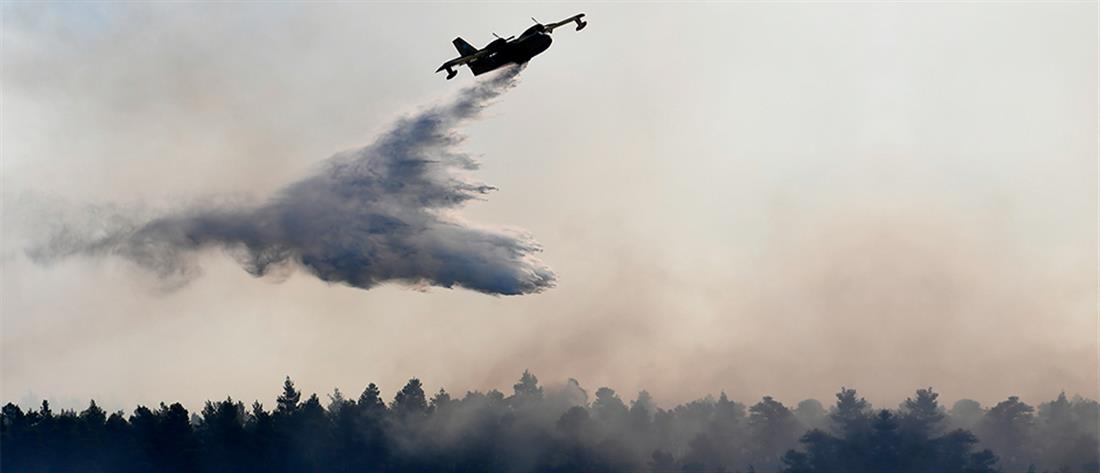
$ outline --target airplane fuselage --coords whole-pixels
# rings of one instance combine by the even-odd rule
[[[527,62],[550,47],[552,40],[551,36],[544,32],[527,30],[520,38],[510,41],[498,38],[485,47],[491,52],[486,56],[470,62],[468,65],[475,76],[488,72],[509,64],[522,64]]]

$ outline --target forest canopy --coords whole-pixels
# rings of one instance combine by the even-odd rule
[[[48,402],[26,409],[8,402],[0,413],[0,470],[15,472],[301,472],[463,472],[486,471],[535,472],[779,472],[792,473],[915,472],[1098,473],[1098,403],[1090,399],[1063,395],[1034,407],[1013,396],[988,407],[964,398],[947,409],[932,388],[921,388],[895,408],[874,407],[853,389],[842,388],[828,405],[810,398],[790,407],[768,396],[749,404],[730,400],[724,392],[664,410],[643,390],[629,402],[611,388],[601,387],[591,395],[575,380],[546,389],[526,370],[507,396],[498,390],[468,392],[458,399],[442,389],[429,395],[414,377],[386,403],[378,386],[369,383],[359,396],[348,397],[337,388],[323,400],[315,394],[305,397],[288,376],[272,409],[254,401],[250,406],[231,398],[208,402],[195,413],[178,403],[107,413],[92,400],[84,411],[53,411]]]

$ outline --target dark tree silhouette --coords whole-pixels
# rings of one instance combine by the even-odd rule
[[[813,399],[807,399],[799,402],[793,412],[803,427],[808,429],[817,428],[825,428],[827,420],[827,413],[820,401]]]
[[[428,405],[420,379],[412,378],[408,382],[396,395],[391,407],[396,414],[403,415],[414,415],[426,413]]]
[[[1032,448],[1036,455],[1035,463],[1054,466],[1060,469],[1087,472],[1100,472],[1100,463],[1097,458],[1098,452],[1098,431],[1100,420],[1096,415],[1100,412],[1095,401],[1076,397],[1071,400],[1063,392],[1053,401],[1038,405],[1035,432],[1033,436]]]
[[[986,413],[979,402],[969,399],[960,399],[954,403],[949,412],[948,419],[953,427],[964,429],[972,429]]]
[[[801,439],[804,451],[790,451],[783,458],[788,473],[842,472],[861,473],[895,472],[900,473],[993,473],[996,458],[990,451],[972,452],[977,440],[974,435],[964,430],[956,430],[940,436],[946,416],[938,401],[938,395],[930,388],[918,390],[915,397],[907,399],[897,412],[883,409],[870,416],[870,405],[853,390],[842,388],[837,395],[837,403],[831,416],[834,423],[833,434],[816,428],[804,434]]]
[[[599,388],[591,402],[577,381],[543,387],[531,372],[524,372],[508,397],[496,390],[455,396],[440,388],[429,400],[419,379],[411,379],[386,406],[378,387],[370,383],[355,400],[334,389],[323,405],[318,395],[304,396],[287,377],[272,412],[256,401],[249,407],[231,398],[207,402],[193,415],[179,403],[137,408],[128,416],[121,412],[108,413],[91,401],[83,411],[55,411],[47,401],[29,411],[10,403],[0,408],[0,471],[37,473],[72,472],[106,473],[199,472],[456,472],[479,471],[571,472],[630,472],[875,473],[1098,473],[1096,441],[1100,408],[1095,401],[1062,395],[1034,409],[1013,396],[985,412],[976,403],[961,402],[945,412],[932,388],[919,389],[895,410],[875,409],[854,390],[842,388],[828,414],[817,401],[802,401],[794,411],[768,396],[748,408],[722,393],[663,410],[645,390],[627,404],[612,388]],[[976,434],[959,427],[974,424]]]
[[[625,404],[612,388],[602,387],[596,391],[595,401],[593,401],[592,408],[596,418],[607,425],[617,429],[624,427],[628,414],[628,410]]]
[[[753,464],[757,467],[769,471],[776,469],[784,452],[796,446],[801,430],[795,416],[786,406],[769,396],[764,396],[762,400],[749,408],[749,428],[753,440],[752,447]]]
[[[301,393],[295,389],[294,384],[288,375],[285,380],[282,394],[277,398],[276,413],[282,415],[289,415],[293,413],[297,410],[300,401]]]
[[[521,376],[519,382],[513,385],[514,394],[511,399],[514,405],[522,407],[523,405],[540,401],[543,399],[543,390],[538,384],[538,379],[526,369]]]
[[[1035,448],[1031,443],[1035,423],[1033,407],[1020,401],[1017,396],[1011,396],[1006,400],[1001,402],[990,409],[977,425],[975,430],[983,445],[996,452],[1001,452],[1000,461],[1002,467],[1010,471],[1025,471],[1034,461]]]

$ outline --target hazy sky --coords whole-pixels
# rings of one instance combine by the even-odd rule
[[[103,4],[2,4],[2,400],[29,403],[46,396],[66,407],[83,406],[91,396],[112,409],[179,399],[191,407],[208,398],[274,399],[286,374],[308,392],[356,392],[375,381],[389,397],[410,377],[421,376],[429,390],[508,389],[526,367],[550,384],[575,376],[589,391],[606,384],[630,398],[645,387],[665,406],[722,390],[744,402],[769,394],[788,404],[810,396],[829,402],[840,386],[856,387],[875,404],[891,407],[917,388],[931,385],[949,401],[968,396],[989,404],[1015,393],[1035,403],[1064,391],[1097,398],[1097,221],[1098,39],[1096,3],[913,3],[410,5],[259,3],[184,5]],[[65,218],[93,222],[106,207],[151,213],[217,199],[263,199],[337,152],[367,144],[396,118],[447,97],[475,80],[465,68],[452,82],[431,71],[456,54],[449,41],[459,35],[477,46],[527,28],[530,16],[549,22],[584,11],[591,25],[580,33],[567,26],[554,33],[554,45],[520,74],[520,83],[466,130],[466,148],[483,162],[477,177],[500,189],[462,210],[470,221],[526,229],[545,249],[540,258],[558,274],[557,287],[536,295],[497,298],[466,290],[418,289],[389,285],[368,291],[323,283],[300,271],[285,278],[254,279],[218,250],[202,254],[203,276],[175,291],[124,260],[77,258],[39,267],[23,254],[43,224]]]

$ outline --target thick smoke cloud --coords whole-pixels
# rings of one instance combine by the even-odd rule
[[[262,206],[222,208],[207,206],[132,225],[118,225],[90,239],[70,230],[56,233],[47,244],[31,250],[30,255],[41,262],[76,254],[121,256],[170,280],[185,282],[198,272],[192,257],[197,250],[218,246],[230,251],[247,271],[259,277],[280,268],[302,267],[322,280],[367,289],[388,281],[452,288],[458,286],[490,294],[516,295],[539,292],[554,285],[555,274],[535,256],[540,247],[523,232],[470,224],[456,215],[455,210],[495,188],[470,179],[464,174],[478,168],[478,163],[457,146],[464,140],[455,127],[476,117],[494,99],[514,86],[521,68],[515,67],[459,92],[454,99],[401,119],[369,146],[332,156],[317,174],[291,184]]]

